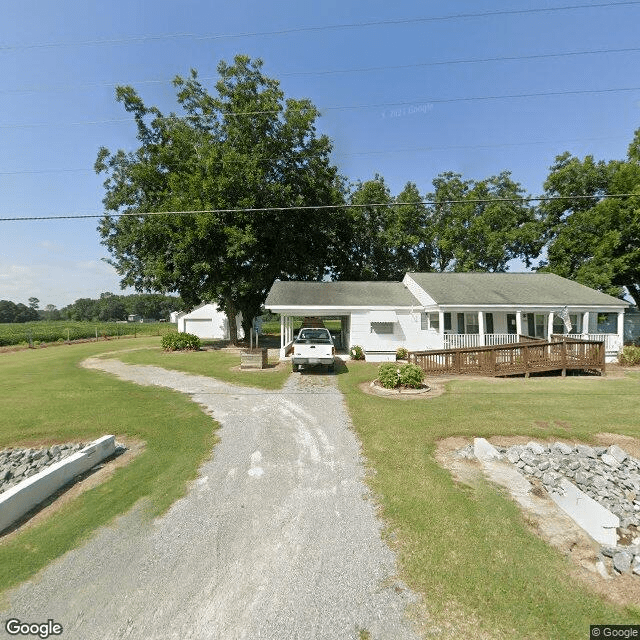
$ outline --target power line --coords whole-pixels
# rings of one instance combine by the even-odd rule
[[[276,77],[315,76],[360,73],[394,70],[400,70],[430,67],[497,62],[575,57],[589,55],[598,55],[610,53],[631,53],[640,51],[640,47],[630,47],[626,48],[613,48],[539,54],[512,56],[499,56],[484,58],[474,58],[436,61],[398,65],[390,65],[354,68],[305,71],[296,71],[276,73]],[[0,93],[31,93],[51,91],[66,91],[79,88],[90,87],[94,88],[149,84],[169,84],[173,82],[173,78],[148,79],[125,82],[115,82],[111,81],[79,83],[44,87],[28,87],[12,89],[0,88]],[[218,76],[199,76],[198,80],[216,80]]]
[[[355,105],[342,105],[319,108],[312,106],[294,110],[299,112],[314,111],[337,111],[382,108],[403,107],[428,104],[444,104],[462,102],[499,100],[508,99],[522,99],[536,97],[550,97],[570,95],[590,95],[636,91],[640,91],[640,86],[632,87],[597,89],[565,90],[514,94],[477,96],[448,98],[424,98],[398,102],[374,103]],[[120,118],[116,119],[93,120],[64,123],[6,123],[0,124],[0,129],[75,126],[82,126],[102,124],[117,124],[134,122],[136,118]],[[282,110],[257,110],[244,112],[225,112],[220,115],[226,116],[236,116],[280,114]],[[155,116],[152,120],[169,121],[178,121],[191,119],[195,116]]]
[[[619,7],[632,6],[640,4],[640,0],[631,0],[622,2],[605,2],[590,4],[581,4],[553,7],[526,9],[512,9],[488,12],[465,13],[451,14],[440,16],[416,17],[412,18],[354,22],[329,25],[298,27],[268,31],[219,34],[207,34],[201,35],[190,33],[183,33],[148,35],[96,40],[34,43],[19,45],[7,45],[0,47],[0,51],[14,51],[34,49],[67,47],[72,46],[94,46],[115,45],[155,41],[187,39],[196,40],[216,40],[223,39],[288,35],[288,34],[316,32],[380,26],[395,26],[479,18],[486,18],[517,15],[527,15],[610,7]]]
[[[308,205],[277,207],[216,209],[169,211],[132,212],[119,213],[115,212],[92,214],[77,214],[61,216],[33,216],[0,218],[0,222],[17,221],[59,220],[78,219],[91,219],[107,217],[139,217],[173,215],[186,215],[232,213],[260,213],[293,211],[343,209],[375,207],[385,207],[456,204],[473,204],[507,202],[523,202],[566,200],[600,199],[619,199],[631,197],[640,198],[640,193],[623,193],[617,194],[558,196],[534,196],[503,198],[426,200],[414,202],[370,203],[360,204]]]
[[[399,153],[405,153],[426,152],[448,150],[467,150],[501,148],[540,145],[560,145],[599,141],[606,141],[629,138],[626,136],[605,136],[601,137],[582,138],[562,140],[546,140],[470,145],[438,145],[419,147],[412,147],[393,149],[384,149],[346,152],[335,151],[334,155],[338,157],[345,157],[369,155],[381,155]],[[0,171],[0,176],[69,173],[93,173],[94,169],[84,168],[52,168],[48,169],[31,169]],[[282,157],[272,156],[260,156],[256,158],[261,161],[279,161]],[[242,163],[246,160],[239,158],[235,159],[231,158],[224,161]]]

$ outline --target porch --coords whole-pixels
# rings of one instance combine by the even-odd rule
[[[564,322],[557,308],[553,310],[545,309],[511,310],[459,310],[428,312],[428,326],[442,335],[441,349],[463,349],[513,344],[519,342],[521,336],[550,342],[559,337],[585,341],[603,341],[607,362],[615,361],[623,345],[624,312],[608,313],[595,310],[569,310],[568,316],[571,328],[568,333]]]

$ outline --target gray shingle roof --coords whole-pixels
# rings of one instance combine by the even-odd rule
[[[307,306],[350,307],[386,306],[395,307],[403,307],[420,306],[419,302],[401,282],[378,282],[356,281],[320,282],[276,281],[272,286],[265,302],[265,307],[280,306],[288,307]]]
[[[620,306],[628,303],[552,273],[409,273],[408,275],[440,305],[490,305],[494,304],[509,305],[583,305]]]

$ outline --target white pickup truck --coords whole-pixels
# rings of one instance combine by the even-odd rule
[[[300,330],[293,344],[292,365],[293,371],[299,371],[302,366],[306,366],[327,365],[330,372],[334,371],[335,359],[335,347],[329,330],[325,328],[311,327],[303,327]]]

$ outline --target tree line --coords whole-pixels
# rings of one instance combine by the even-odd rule
[[[309,100],[286,98],[277,80],[263,75],[261,62],[239,54],[232,63],[219,62],[218,79],[211,92],[200,82],[196,71],[174,80],[180,115],[147,105],[131,86],[116,87],[116,98],[135,119],[139,147],[133,151],[100,149],[94,169],[105,176],[105,215],[97,229],[123,284],[139,291],[178,292],[189,308],[205,300],[218,303],[231,319],[240,310],[247,324],[258,312],[274,279],[399,280],[406,271],[506,271],[509,260],[517,258],[529,265],[543,257],[540,267],[614,295],[622,295],[625,289],[640,305],[640,130],[636,133],[625,160],[606,162],[564,154],[557,157],[544,184],[544,195],[555,199],[533,202],[509,172],[473,180],[452,172],[443,172],[434,179],[429,193],[421,194],[415,183],[408,182],[399,194],[392,194],[381,175],[351,184],[331,161],[332,142],[315,130],[319,112]],[[607,200],[606,195],[628,192],[636,196]]]
[[[36,297],[29,298],[29,306],[23,304],[5,300],[0,300],[0,323],[21,323],[30,321],[47,320],[102,321],[126,321],[129,315],[137,315],[150,320],[168,320],[170,312],[183,310],[184,304],[179,297],[160,294],[143,294],[117,295],[110,292],[100,293],[99,299],[85,298],[78,298],[75,302],[60,309],[51,304],[46,305],[43,309],[39,309],[39,301]]]

